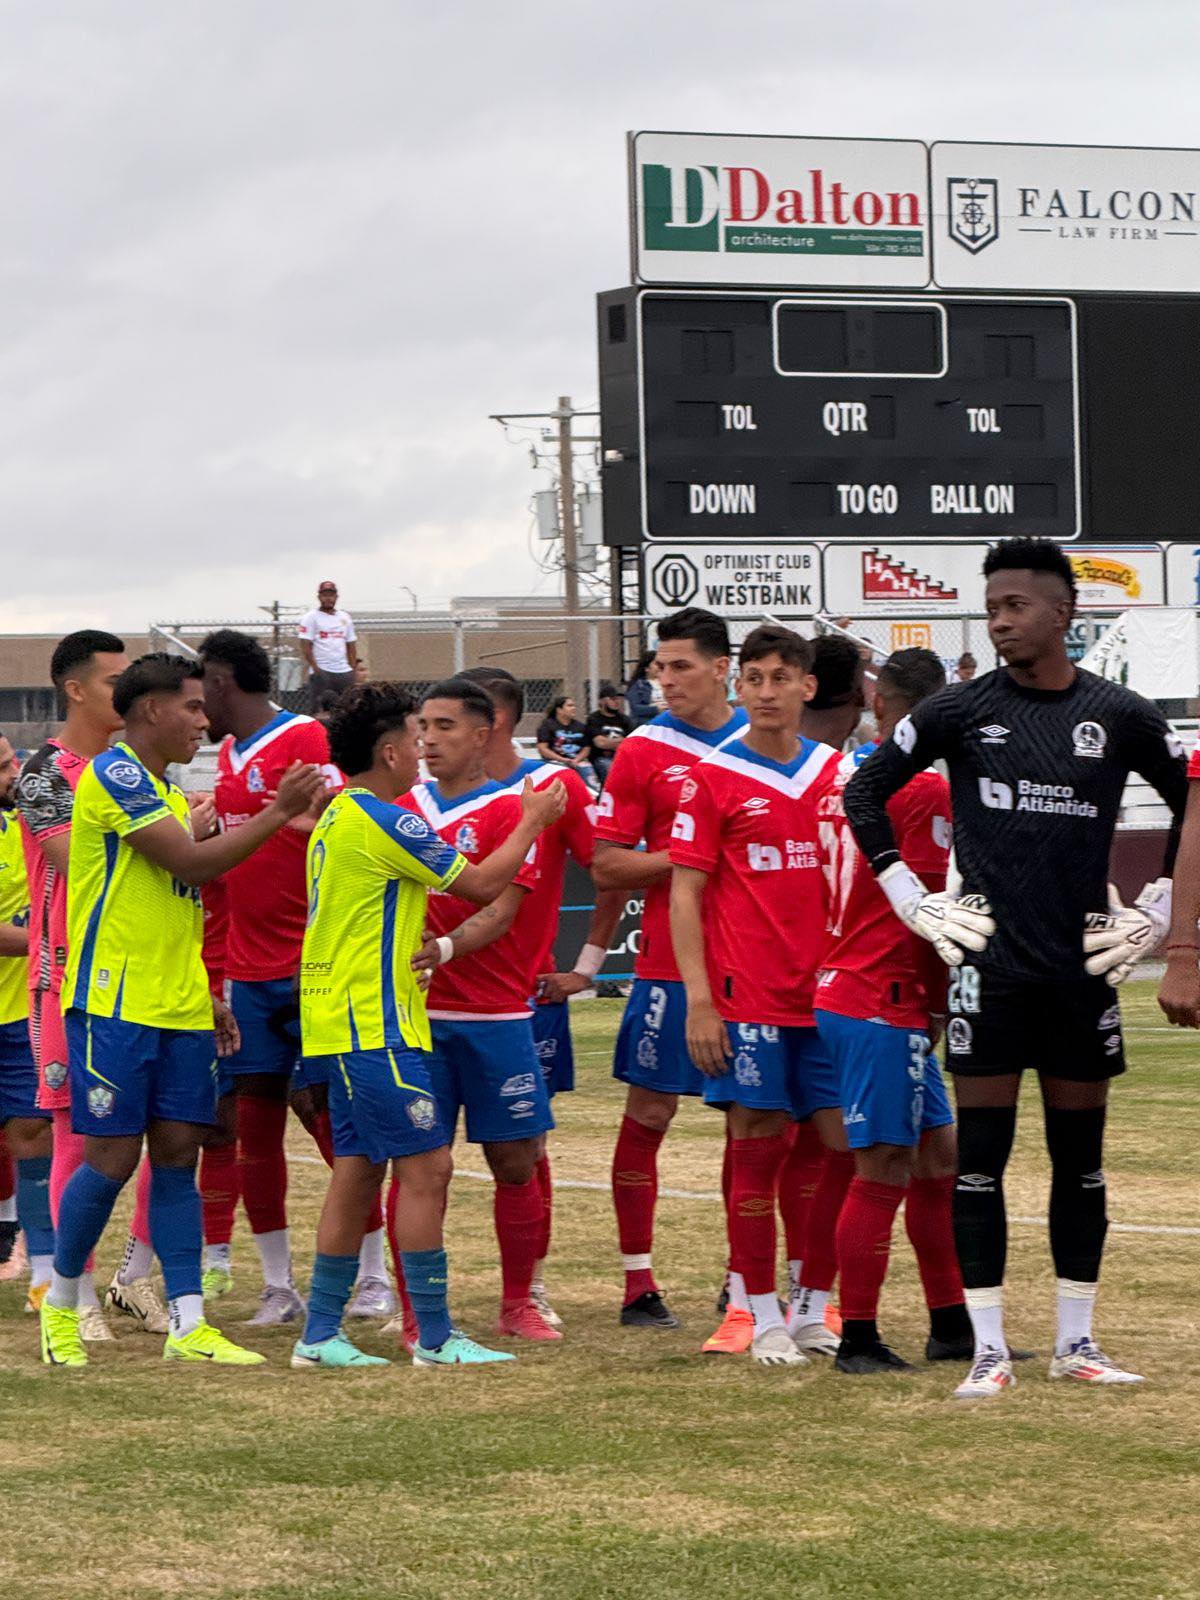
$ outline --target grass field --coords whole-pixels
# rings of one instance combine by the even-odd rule
[[[825,1367],[767,1372],[747,1362],[698,1358],[723,1264],[721,1213],[714,1198],[663,1198],[654,1259],[685,1326],[672,1335],[618,1328],[619,1273],[609,1199],[603,1190],[563,1188],[558,1197],[551,1291],[568,1324],[562,1346],[523,1353],[516,1368],[478,1373],[292,1374],[286,1329],[249,1338],[271,1361],[262,1371],[230,1372],[163,1366],[158,1341],[132,1331],[96,1354],[86,1374],[51,1373],[36,1362],[36,1333],[14,1286],[0,1286],[0,1596],[181,1595],[279,1600],[405,1597],[663,1597],[785,1594],[792,1600],[1053,1596],[1057,1598],[1200,1596],[1200,1378],[1195,1351],[1200,1278],[1200,1039],[1167,1030],[1144,983],[1125,995],[1132,1071],[1116,1086],[1107,1164],[1113,1219],[1152,1230],[1111,1234],[1099,1323],[1107,1348],[1151,1379],[1141,1390],[1096,1392],[1046,1383],[1054,1291],[1044,1228],[1015,1224],[1010,1251],[1011,1335],[1038,1352],[1014,1393],[980,1408],[949,1401],[958,1368],[926,1368],[901,1379],[844,1380]],[[607,1067],[619,1006],[593,1001],[573,1012],[582,1090],[560,1104],[554,1151],[558,1179],[604,1182],[621,1099]],[[498,1294],[488,1186],[461,1175],[453,1189],[450,1224],[455,1313],[471,1332],[488,1332]],[[717,1188],[721,1145],[717,1115],[686,1104],[665,1147],[664,1186],[711,1193]],[[902,1354],[919,1356],[925,1324],[908,1246],[899,1229],[883,1324]],[[1008,1192],[1014,1216],[1044,1213],[1047,1179],[1034,1093],[1026,1105]],[[293,1234],[305,1280],[324,1169],[293,1166]],[[240,1222],[238,1290],[219,1305],[228,1332],[251,1312],[257,1276]],[[479,1171],[478,1152],[460,1148],[462,1169]],[[104,1271],[124,1234],[113,1226]],[[311,1155],[297,1129],[294,1153]]]

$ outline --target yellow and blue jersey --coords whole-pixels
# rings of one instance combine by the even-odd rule
[[[29,896],[22,840],[16,810],[0,811],[0,923],[27,924],[29,910]],[[0,957],[0,1026],[27,1019],[29,1011],[28,984],[28,958],[23,956]]]
[[[428,890],[449,888],[468,862],[421,818],[360,788],[344,790],[329,803],[310,839],[307,852],[308,922],[303,945],[300,1003],[303,1054],[308,1057],[405,1046],[428,1051],[432,1047],[424,997],[409,963],[422,941]]]
[[[68,958],[62,989],[62,1006],[141,1025],[173,1029],[211,1029],[213,1022],[212,1001],[202,960],[203,913],[198,889],[181,882],[126,843],[136,831],[169,818],[191,834],[189,805],[181,789],[150,772],[127,744],[119,744],[94,759],[82,773],[74,799],[68,875]]]

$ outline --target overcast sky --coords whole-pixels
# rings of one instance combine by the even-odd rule
[[[101,624],[136,629],[152,619],[247,617],[269,600],[307,601],[320,576],[338,577],[347,606],[399,606],[466,593],[554,592],[528,553],[528,495],[548,483],[486,415],[596,399],[593,293],[628,280],[624,131],[635,128],[1194,146],[1200,11],[1195,2],[888,0],[721,4],[518,0],[434,6],[423,0],[0,0],[0,507],[9,632]]]

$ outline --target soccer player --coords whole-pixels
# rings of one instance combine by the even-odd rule
[[[226,878],[228,921],[224,965],[229,1001],[240,1030],[241,1048],[223,1064],[222,1090],[235,1096],[239,1186],[262,1267],[264,1286],[252,1326],[287,1324],[303,1315],[304,1303],[294,1287],[286,1207],[287,1167],[284,1146],[289,1098],[327,1161],[333,1160],[323,1067],[305,1065],[300,1055],[296,986],[306,919],[305,852],[315,818],[306,814],[282,829]],[[270,700],[270,662],[262,645],[251,636],[224,628],[207,636],[200,646],[210,730],[221,741],[214,800],[224,829],[235,829],[269,805],[282,773],[295,761],[315,763],[324,771],[327,790],[341,787],[341,776],[330,761],[327,731],[312,718],[278,709]],[[382,1214],[375,1215],[364,1243],[364,1266],[350,1315],[387,1315],[396,1308],[385,1267]],[[209,1244],[207,1293],[219,1294],[229,1286],[228,1250],[215,1240]],[[228,1193],[219,1160],[216,1172],[207,1171],[208,1181]],[[221,1113],[229,1126],[228,1105]]]
[[[495,901],[479,911],[468,897],[443,892],[430,900],[426,922],[430,935],[421,960],[435,963],[427,1001],[432,1030],[431,1078],[442,1124],[451,1138],[464,1107],[468,1141],[480,1144],[494,1179],[494,1217],[503,1277],[498,1333],[546,1342],[562,1337],[531,1301],[531,1285],[544,1231],[544,1207],[536,1172],[540,1139],[554,1124],[534,1042],[531,1017],[529,956],[511,928],[538,873],[531,857]],[[479,863],[513,830],[522,803],[512,791],[486,777],[484,759],[496,713],[490,696],[480,685],[456,677],[431,687],[420,708],[419,721],[423,753],[432,782],[419,783],[399,800],[470,862]],[[566,796],[561,784],[543,790],[559,815]]]
[[[515,729],[525,711],[522,685],[504,669],[484,667],[467,670],[462,677],[481,684],[492,698],[496,717],[485,752],[486,776],[519,794],[527,777],[537,789],[559,780],[568,794],[564,814],[539,840],[538,878],[525,897],[511,934],[516,948],[522,951],[535,1001],[532,1020],[535,1045],[550,1099],[574,1089],[574,1060],[567,1000],[591,987],[605,959],[627,897],[620,890],[598,891],[584,942],[571,972],[554,971],[553,952],[563,894],[568,853],[584,870],[590,870],[594,854],[595,798],[578,773],[555,763],[523,758],[514,742]],[[544,1269],[552,1228],[553,1193],[550,1163],[544,1134],[539,1145],[536,1174],[542,1200],[543,1224],[530,1298],[552,1328],[562,1326],[545,1293]]]
[[[61,730],[24,763],[17,790],[30,894],[29,1031],[39,1071],[38,1105],[54,1117],[49,1201],[55,1218],[63,1189],[83,1158],[83,1141],[71,1128],[67,1042],[59,1000],[67,953],[66,907],[68,862],[74,789],[87,762],[107,748],[122,722],[113,708],[113,686],[129,661],[122,640],[107,632],[88,629],[69,634],[57,644],[51,660],[51,679],[67,710]],[[109,1307],[149,1333],[166,1333],[167,1316],[149,1276],[153,1261],[148,1219],[150,1163],[142,1162],[130,1234],[122,1261],[105,1295]],[[89,1343],[113,1338],[98,1304],[90,1260],[80,1278],[81,1335]],[[41,1287],[30,1292],[30,1309],[36,1311]]]
[[[301,1004],[305,1056],[326,1058],[335,1142],[333,1174],[319,1226],[307,1324],[291,1360],[294,1367],[381,1365],[381,1358],[365,1356],[339,1331],[368,1211],[377,1200],[388,1160],[400,1182],[396,1221],[401,1269],[419,1326],[413,1361],[420,1366],[479,1364],[513,1359],[480,1346],[452,1327],[447,1306],[447,1265],[442,1224],[451,1169],[449,1145],[454,1125],[443,1120],[431,1066],[429,1022],[412,961],[422,941],[428,891],[478,904],[497,903],[541,831],[562,812],[562,786],[538,794],[528,784],[520,801],[503,809],[515,826],[478,860],[470,861],[420,817],[394,803],[418,779],[414,702],[399,685],[361,685],[348,692],[330,725],[334,758],[349,777],[349,787],[329,805],[308,847],[309,925],[305,936]],[[427,719],[440,722],[439,710],[463,703],[437,695],[425,704]]]
[[[1136,770],[1158,791],[1179,821],[1188,791],[1182,750],[1160,712],[1141,696],[1075,667],[1064,645],[1076,598],[1073,571],[1062,549],[1048,541],[1023,539],[1001,542],[984,560],[989,635],[1005,666],[922,701],[845,787],[845,811],[860,846],[898,916],[952,964],[946,1053],[958,1097],[959,1174],[953,1199],[956,1242],[976,1344],[974,1364],[956,1394],[965,1400],[1000,1394],[1014,1382],[1001,1309],[1007,1234],[1002,1179],[1012,1145],[1021,1072],[1030,1066],[1039,1074],[1051,1166],[1050,1243],[1058,1280],[1058,1327],[1050,1377],[1102,1385],[1140,1381],[1106,1356],[1093,1338],[1093,1314],[1107,1223],[1102,1139],[1109,1080],[1125,1069],[1120,1014],[1113,988],[1156,945],[1170,923],[1170,883],[1149,884],[1130,909],[1110,913],[1107,880],[1110,847],[1125,781]],[[886,802],[938,757],[949,765],[955,854],[966,897],[931,892],[900,858]]]
[[[0,1129],[15,1167],[16,1199],[14,1223],[24,1232],[34,1298],[49,1282],[54,1246],[49,1197],[52,1138],[51,1112],[37,1106],[38,1073],[29,1038],[28,935],[29,896],[21,832],[12,801],[18,777],[18,762],[10,741],[0,734]]]
[[[686,995],[686,1038],[691,1059],[704,1075],[704,1102],[724,1110],[730,1142],[728,1217],[731,1270],[740,1276],[753,1320],[753,1355],[764,1365],[800,1364],[809,1358],[785,1326],[775,1287],[776,1213],[780,1176],[790,1153],[788,1123],[816,1115],[836,1120],[840,1097],[833,1065],[818,1036],[811,1009],[816,972],[825,947],[828,895],[818,850],[816,801],[837,775],[838,752],[799,736],[802,707],[814,690],[811,644],[786,628],[768,624],[749,633],[740,651],[737,691],[749,719],[749,730],[699,761],[682,785],[671,837],[670,927]]]
[[[659,623],[656,662],[667,710],[635,730],[619,745],[598,804],[593,878],[598,889],[645,895],[634,979],[616,1042],[613,1076],[627,1085],[624,1115],[613,1156],[612,1187],[625,1279],[621,1324],[668,1329],[680,1324],[663,1299],[651,1262],[659,1148],[683,1096],[700,1096],[704,1078],[689,1056],[685,1035],[685,996],[671,941],[669,910],[671,863],[668,847],[681,784],[697,762],[746,729],[746,712],[728,705],[729,635],[725,622],[708,610],[690,606]]]
[[[877,1304],[887,1268],[893,1220],[902,1201],[930,1310],[927,1359],[970,1359],[973,1343],[954,1246],[951,1210],[956,1161],[953,1119],[939,1067],[931,1052],[931,1017],[945,1012],[947,969],[929,944],[913,935],[892,911],[847,826],[842,796],[848,779],[877,746],[871,742],[841,759],[836,784],[818,803],[820,841],[831,892],[831,943],[816,990],[816,1022],[840,1073],[845,1126],[857,1171],[837,1222],[837,1263],[841,1281],[842,1342],[834,1365],[843,1372],[861,1375],[909,1366],[879,1338]],[[940,774],[932,770],[917,774],[887,805],[902,860],[932,890],[944,889],[951,841],[949,786]],[[893,653],[877,675],[873,708],[878,743],[890,739],[899,719],[946,684],[943,665],[930,650],[908,649]]]
[[[237,1027],[227,1007],[211,998],[201,957],[203,922],[198,887],[231,868],[312,803],[324,783],[318,766],[298,764],[282,776],[273,803],[238,829],[197,842],[192,838],[188,799],[164,777],[169,763],[189,763],[207,732],[203,685],[192,662],[155,653],[131,663],[114,686],[113,707],[125,724],[125,740],[92,760],[79,779],[72,822],[68,904],[68,962],[61,989],[68,1033],[74,1129],[85,1136],[85,1157],[60,1199],[52,1282],[40,1308],[42,1358],[49,1365],[76,1367],[88,1362],[79,1334],[79,1277],[148,1138],[151,1163],[150,1227],[163,1272],[171,1319],[164,1357],[232,1365],[256,1364],[264,1358],[232,1344],[204,1320],[201,1287],[201,1203],[194,1175],[202,1130],[216,1119],[216,1056],[237,1045]]]

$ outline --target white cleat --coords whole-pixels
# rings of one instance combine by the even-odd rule
[[[29,1264],[24,1233],[19,1231],[14,1238],[8,1259],[0,1267],[0,1282],[11,1282],[19,1280],[29,1275]]]
[[[108,1325],[99,1306],[90,1306],[79,1310],[79,1337],[86,1342],[97,1342],[112,1341],[115,1337]]]
[[[149,1277],[139,1278],[128,1284],[121,1284],[115,1275],[106,1291],[105,1306],[112,1312],[129,1318],[140,1330],[157,1335],[166,1335],[171,1330],[167,1313]]]
[[[563,1327],[563,1321],[561,1317],[554,1309],[548,1299],[544,1284],[535,1282],[531,1287],[530,1294],[530,1299],[548,1325],[554,1328],[559,1329]]]
[[[306,1316],[306,1302],[292,1286],[267,1286],[262,1292],[258,1309],[245,1325],[262,1327],[286,1325]]]
[[[783,1325],[775,1325],[768,1328],[756,1336],[751,1345],[751,1353],[759,1364],[766,1366],[808,1365],[808,1358],[795,1344],[792,1337]]]
[[[977,1400],[995,1397],[1016,1383],[1012,1362],[1006,1351],[988,1345],[977,1352],[967,1376],[954,1391],[954,1398],[962,1400]]]
[[[386,1278],[364,1277],[359,1279],[345,1313],[347,1318],[389,1318],[395,1314],[398,1304],[397,1296]]]
[[[837,1356],[840,1346],[841,1340],[822,1321],[797,1323],[788,1329],[789,1335],[798,1351],[832,1357]]]
[[[1129,1385],[1144,1382],[1144,1376],[1120,1369],[1092,1340],[1078,1340],[1066,1354],[1055,1356],[1050,1363],[1049,1374],[1050,1379],[1064,1379],[1099,1385]]]

